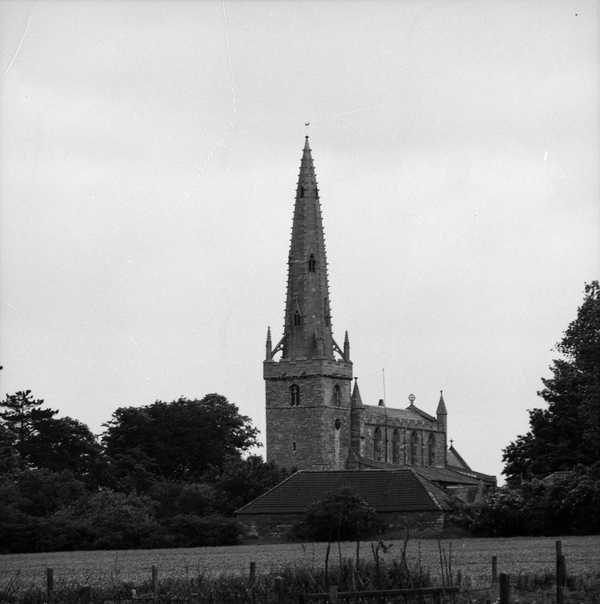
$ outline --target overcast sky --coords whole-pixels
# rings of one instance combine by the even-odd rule
[[[598,10],[596,2],[547,1],[495,2],[438,0],[429,2],[0,2],[1,80],[0,129],[2,394],[26,388],[62,413],[83,420],[97,433],[117,407],[222,392],[264,430],[263,354],[267,324],[278,341],[282,329],[288,244],[296,179],[308,120],[326,228],[334,332],[339,342],[349,330],[354,367],[365,403],[382,397],[382,371],[385,367],[388,406],[406,406],[413,391],[421,408],[432,413],[444,388],[450,437],[475,470],[500,474],[502,448],[528,427],[527,409],[544,403],[535,395],[555,353],[552,349],[581,303],[584,283],[600,276]]]

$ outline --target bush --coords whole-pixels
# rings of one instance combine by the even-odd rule
[[[191,514],[179,514],[165,521],[165,527],[170,537],[177,546],[182,547],[216,546],[221,545],[234,545],[239,543],[243,530],[240,524],[233,519],[217,515],[205,516],[199,516]]]
[[[292,537],[317,541],[352,540],[368,537],[382,532],[383,525],[378,519],[375,510],[366,502],[349,489],[343,489],[310,506],[303,519],[292,528]]]

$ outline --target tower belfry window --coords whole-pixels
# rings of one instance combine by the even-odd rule
[[[336,384],[333,389],[333,397],[334,403],[337,407],[341,406],[341,392],[340,385]]]
[[[293,406],[299,406],[300,402],[300,389],[298,385],[294,384],[292,384],[289,389],[290,391],[290,405]]]
[[[309,258],[308,264],[308,268],[309,272],[315,272],[316,270],[316,261],[314,255],[315,254],[311,254]]]

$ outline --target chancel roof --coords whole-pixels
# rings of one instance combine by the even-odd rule
[[[296,514],[305,512],[310,505],[341,489],[349,489],[367,502],[378,512],[413,512],[442,511],[448,508],[448,496],[438,487],[417,474],[411,467],[394,470],[361,470],[315,471],[305,470],[297,472],[269,491],[238,510],[236,514]]]

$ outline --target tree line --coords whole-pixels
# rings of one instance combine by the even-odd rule
[[[8,395],[0,404],[0,553],[78,549],[194,546],[238,543],[242,530],[232,516],[234,511],[287,476],[288,472],[262,460],[260,456],[242,456],[257,443],[257,431],[248,417],[241,415],[235,405],[219,394],[209,394],[200,399],[180,398],[171,402],[158,401],[141,407],[120,407],[112,415],[100,437],[96,438],[85,424],[74,418],[62,417],[27,390]]]
[[[600,533],[600,286],[597,280],[585,285],[583,302],[555,348],[559,354],[550,367],[550,377],[542,378],[543,388],[537,393],[547,406],[529,410],[529,431],[509,444],[503,451],[505,486],[492,492],[483,503],[472,506],[459,506],[456,519],[471,531],[483,535],[541,535]]]

